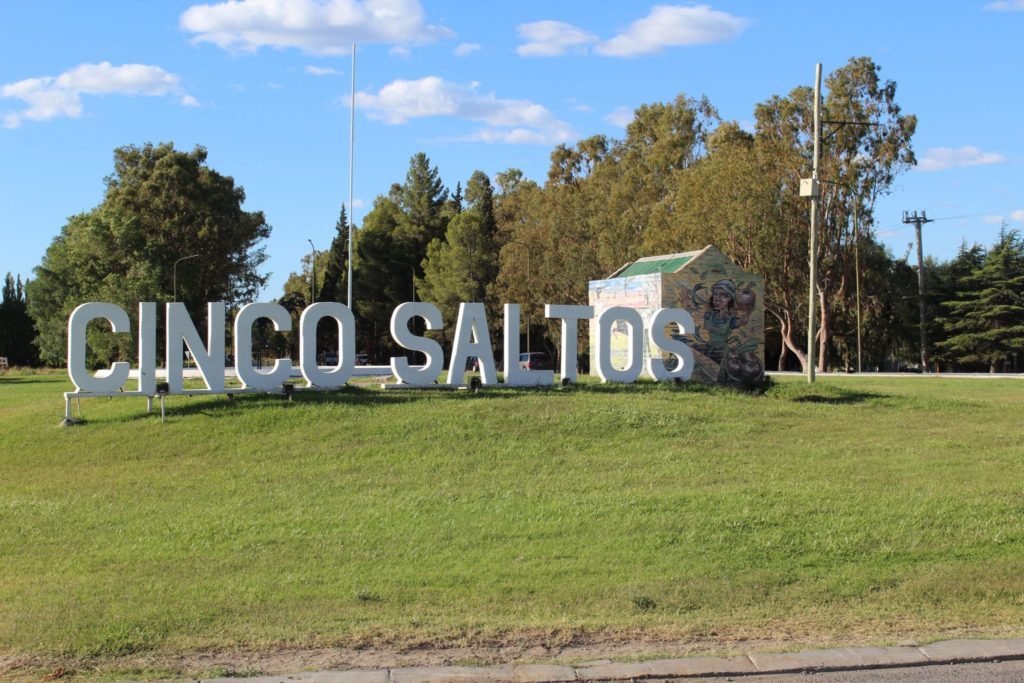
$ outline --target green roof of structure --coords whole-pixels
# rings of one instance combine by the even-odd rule
[[[683,256],[681,255],[674,255],[670,257],[654,259],[644,259],[633,262],[624,269],[616,273],[615,277],[623,277],[641,275],[653,273],[670,273],[675,272],[693,258],[693,254]]]

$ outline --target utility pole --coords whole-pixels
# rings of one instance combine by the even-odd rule
[[[854,221],[855,276],[857,317],[857,374],[862,373],[862,313],[861,298],[860,275],[859,240],[859,198],[854,197],[853,215]]]
[[[904,210],[902,222],[906,224],[914,224],[916,237],[918,266],[919,307],[920,315],[920,355],[922,372],[928,372],[929,363],[927,353],[926,321],[924,272],[922,238],[921,225],[934,221],[927,218],[926,213],[923,209],[919,217],[916,209],[912,215]]]
[[[809,193],[811,201],[810,216],[810,243],[809,250],[810,258],[807,369],[807,383],[815,383],[816,305],[817,261],[817,239],[820,192],[819,185],[819,168],[821,133],[821,119],[820,114],[822,65],[818,62],[816,69],[814,96],[814,132],[812,177],[810,181]]]

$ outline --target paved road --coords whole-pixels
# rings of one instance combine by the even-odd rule
[[[858,377],[862,378],[947,379],[1024,379],[1024,373],[907,373],[885,372],[865,372],[860,374],[854,373],[832,372],[817,372],[816,378],[839,378],[846,377],[853,378]],[[805,377],[806,373],[794,371],[767,371],[766,374],[770,376],[776,376]]]
[[[754,653],[726,658],[702,657],[627,662],[595,661],[579,667],[551,664],[510,664],[487,667],[457,666],[410,667],[372,670],[327,671],[265,676],[249,679],[243,683],[508,683],[613,683],[642,680],[682,683],[688,681],[755,683],[836,683],[840,682],[923,683],[964,683],[978,681],[1001,683],[1024,681],[1024,638],[1000,640],[949,640],[918,646],[846,648],[786,653]],[[205,683],[240,683],[240,679],[207,679]]]
[[[674,683],[701,681],[708,683],[721,683],[725,681],[735,681],[739,683],[944,683],[1018,683],[1024,680],[1024,659],[995,663],[955,664],[919,666],[901,668],[830,672],[756,675],[687,679],[675,679]]]

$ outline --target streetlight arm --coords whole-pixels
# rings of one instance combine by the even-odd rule
[[[172,270],[173,274],[172,279],[172,300],[177,302],[176,273],[178,264],[183,261],[199,257],[199,254],[193,254],[178,258],[174,263]]]

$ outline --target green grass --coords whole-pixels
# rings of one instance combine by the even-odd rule
[[[1024,382],[1008,380],[822,378],[816,386],[782,379],[762,397],[693,385],[578,386],[569,391],[490,389],[480,392],[384,392],[370,388],[297,395],[293,402],[264,396],[169,398],[167,423],[145,412],[145,399],[83,400],[85,426],[60,428],[66,377],[41,374],[0,377],[0,654],[32,657],[43,663],[106,661],[140,653],[175,654],[210,648],[431,643],[494,643],[544,637],[644,637],[686,640],[797,639],[804,643],[889,643],[951,635],[1024,636]]]

